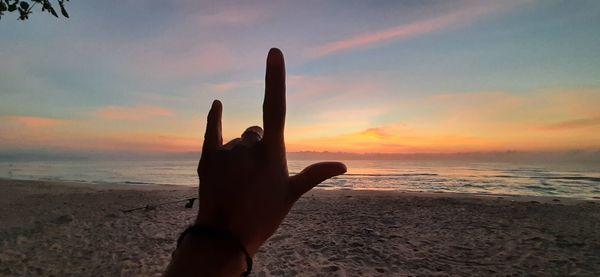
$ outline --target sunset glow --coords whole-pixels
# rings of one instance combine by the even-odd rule
[[[322,151],[368,153],[451,153],[455,152],[600,150],[600,28],[600,2],[580,1],[576,7],[560,1],[443,1],[389,1],[379,5],[339,1],[304,4],[300,1],[233,4],[178,0],[174,1],[152,1],[142,4],[132,1],[119,2],[119,10],[113,10],[104,2],[76,1],[69,3],[72,19],[58,20],[37,16],[25,23],[3,17],[0,27],[2,61],[0,67],[0,153],[24,151],[93,152],[172,153],[200,151],[206,115],[213,99],[220,99],[224,105],[223,129],[226,140],[238,137],[246,127],[262,123],[261,108],[264,86],[264,60],[269,47],[280,47],[286,55],[288,78],[288,102],[286,138],[288,151]]]

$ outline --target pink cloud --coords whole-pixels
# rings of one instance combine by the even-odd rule
[[[382,90],[381,83],[372,80],[378,77],[369,76],[370,80],[362,76],[350,75],[318,76],[313,76],[293,75],[288,77],[287,83],[288,85],[288,93],[290,101],[297,102],[309,102],[313,103],[316,101],[322,103],[334,101],[346,101],[350,99],[355,100],[372,98],[373,94]]]
[[[169,79],[187,78],[207,74],[213,74],[225,72],[235,68],[238,66],[235,62],[235,58],[230,48],[222,45],[212,45],[200,44],[195,41],[186,41],[188,40],[165,45],[164,48],[171,48],[171,51],[164,51],[163,47],[151,48],[137,53],[134,59],[134,66],[139,67],[133,73],[147,77]]]
[[[5,116],[4,119],[22,126],[36,128],[43,128],[61,125],[67,123],[67,121],[58,119],[44,117],[24,116]]]
[[[168,2],[183,15],[191,15],[192,20],[196,23],[200,24],[217,25],[228,25],[245,26],[248,24],[254,23],[263,19],[270,14],[274,5],[268,1],[262,2],[258,1],[236,1],[232,2],[226,1],[217,1],[179,0],[172,0]]]
[[[236,8],[232,9],[228,9],[220,11],[210,14],[204,14],[196,16],[196,22],[200,24],[223,25],[221,24],[232,25],[238,25],[245,26],[256,22],[264,18],[263,12],[257,9],[245,8]]]
[[[210,89],[217,92],[221,93],[224,92],[229,91],[238,87],[239,85],[238,83],[234,82],[226,82],[222,83],[214,84],[210,85]]]
[[[313,57],[320,57],[351,49],[364,47],[375,44],[396,40],[406,39],[450,28],[460,24],[471,22],[491,13],[508,9],[516,4],[511,1],[496,1],[485,5],[479,4],[469,4],[458,11],[452,12],[428,19],[413,22],[370,33],[363,34],[346,39],[330,42],[312,49],[310,55]]]
[[[136,121],[143,120],[160,117],[166,117],[171,116],[175,113],[173,111],[161,107],[149,106],[135,106],[131,107],[115,106],[110,106],[99,109],[92,114],[97,117],[102,119],[113,120],[119,120]]]

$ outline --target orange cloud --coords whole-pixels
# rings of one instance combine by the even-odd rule
[[[499,144],[494,140],[483,138],[473,137],[466,134],[462,135],[453,134],[435,133],[431,131],[405,127],[402,124],[393,126],[370,128],[356,132],[339,135],[325,138],[313,139],[301,141],[291,141],[289,151],[301,151],[305,150],[318,151],[333,151],[367,153],[404,153],[427,152],[435,152],[440,153],[460,151],[474,151],[495,149]]]
[[[3,119],[25,127],[42,128],[56,126],[61,125],[67,123],[67,121],[58,119],[44,117],[24,116],[5,116]]]
[[[89,149],[113,151],[144,152],[177,152],[200,151],[202,141],[198,138],[192,138],[176,136],[172,136],[155,133],[137,133],[135,134],[123,134],[103,136],[91,136],[85,140],[74,141],[70,146],[76,149]]]
[[[173,111],[161,107],[149,106],[136,106],[132,107],[114,106],[110,106],[99,109],[92,114],[97,117],[102,119],[113,120],[119,120],[136,121],[150,119],[160,117],[164,117],[171,116],[175,113]]]
[[[591,127],[596,126],[600,126],[600,117],[595,117],[591,118],[583,118],[574,120],[564,121],[552,124],[547,125],[541,128],[543,130],[567,130],[583,128]]]
[[[371,33],[363,34],[346,39],[332,42],[313,48],[311,52],[311,56],[318,57],[334,54],[341,51],[357,48],[388,41],[405,39],[427,34],[456,26],[457,25],[471,22],[491,13],[508,9],[515,4],[510,1],[493,1],[495,2],[484,4],[472,4],[457,11],[431,18],[397,26]]]
[[[444,153],[477,151],[538,150],[600,149],[600,116],[596,105],[600,100],[600,87],[570,89],[545,89],[540,91],[451,93],[409,98],[389,99],[387,104],[373,103],[360,99],[360,106],[348,106],[339,100],[322,106],[317,100],[311,103],[311,113],[301,110],[289,114],[286,132],[287,151],[332,151],[374,153]],[[0,117],[0,135],[1,147],[50,147],[60,149],[80,149],[151,152],[170,151],[176,152],[195,151],[201,146],[205,120],[204,115],[189,118],[180,113],[177,118],[169,109],[149,106],[107,107],[94,112],[95,117],[67,121],[42,117]],[[249,125],[261,122],[249,122],[249,116],[244,115],[235,117],[224,116],[225,140],[238,136]],[[106,119],[130,121],[106,124]],[[39,128],[57,126],[68,121],[68,125],[52,128]],[[158,117],[154,120],[138,121]]]
[[[577,89],[547,89],[530,92],[482,92],[441,94],[412,99],[406,99],[398,103],[396,109],[385,110],[381,116],[365,116],[366,123],[356,121],[350,112],[338,113],[332,112],[337,116],[328,116],[316,125],[305,125],[300,128],[292,127],[288,137],[290,151],[329,151],[397,153],[431,152],[442,153],[472,151],[501,151],[512,150],[535,151],[578,149],[598,149],[600,145],[600,115],[595,104],[600,100],[599,88]],[[321,122],[339,122],[343,123],[350,122],[354,124],[343,128],[328,127]],[[555,131],[550,137],[548,131]]]
[[[358,134],[360,134],[360,135],[372,138],[379,139],[385,139],[391,137],[383,128],[370,128],[366,130]]]

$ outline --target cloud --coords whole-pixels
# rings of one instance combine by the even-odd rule
[[[387,133],[387,132],[385,129],[381,128],[369,128],[360,133],[362,135],[371,137],[379,139],[385,139],[391,137],[391,135]]]
[[[287,84],[289,102],[314,104],[319,103],[328,105],[333,103],[337,103],[360,102],[358,106],[364,106],[365,103],[374,102],[379,93],[387,89],[383,83],[380,77],[375,74],[370,74],[367,76],[359,74],[340,74],[338,75],[315,76],[303,75],[293,75],[288,77]]]
[[[119,106],[108,106],[95,111],[93,114],[94,116],[102,119],[111,120],[116,120],[137,121],[155,118],[160,117],[166,117],[171,116],[175,113],[173,111],[161,107],[151,106],[133,106],[129,107]]]
[[[382,114],[365,114],[366,122],[355,121],[358,117],[353,113],[354,108],[347,111],[333,109],[314,125],[308,124],[298,128],[293,128],[288,137],[291,150],[297,150],[367,152],[378,152],[387,153],[479,151],[533,150],[598,149],[600,145],[600,115],[595,104],[599,102],[598,88],[558,89],[532,91],[508,92],[496,91],[447,93],[389,101],[396,108],[384,110]],[[351,122],[353,125],[335,128],[322,124],[341,123]],[[300,130],[307,135],[301,136],[297,135]],[[556,131],[550,137],[548,131]],[[362,108],[368,110],[366,105]]]
[[[186,16],[190,15],[195,22],[201,26],[206,25],[223,27],[223,25],[244,26],[258,22],[267,18],[271,11],[273,4],[268,1],[235,1],[233,2],[227,1],[193,0],[172,0],[166,2],[176,10],[176,14]]]
[[[0,149],[8,149],[33,148],[41,146],[45,146],[56,141],[56,134],[67,129],[62,127],[65,126],[69,129],[75,121],[71,120],[66,120],[46,117],[32,116],[0,116],[0,145]]]
[[[2,116],[3,120],[6,120],[15,124],[26,127],[35,128],[44,128],[56,126],[65,124],[69,121],[64,120],[44,117],[26,116]]]
[[[309,56],[316,57],[320,57],[337,53],[343,51],[359,48],[390,41],[406,39],[423,35],[451,28],[461,24],[469,23],[481,18],[492,13],[508,9],[514,6],[515,2],[511,1],[494,1],[494,2],[482,4],[470,4],[462,7],[458,10],[427,19],[416,21],[369,33],[362,34],[349,38],[331,42],[312,48]]]
[[[231,49],[227,45],[211,44],[201,44],[197,41],[192,39],[185,39],[178,41],[160,41],[155,43],[150,43],[153,47],[140,48],[138,44],[131,51],[131,59],[130,64],[124,65],[127,73],[145,78],[150,78],[156,80],[173,80],[191,78],[196,78],[202,75],[212,75],[227,72],[238,67],[235,56]]]
[[[573,120],[564,121],[556,123],[546,125],[541,128],[543,130],[557,131],[562,130],[567,130],[600,126],[600,116],[598,117],[584,118]]]
[[[242,89],[257,89],[261,90],[264,89],[264,80],[260,80],[256,80],[234,81],[224,82],[218,83],[204,84],[197,89],[201,90],[205,90],[207,89],[214,92],[221,93]]]
[[[415,105],[424,112],[419,117],[425,117],[429,122],[436,121],[448,127],[460,128],[464,131],[473,130],[483,130],[494,133],[500,131],[507,132],[503,128],[513,128],[533,130],[548,129],[578,128],[586,126],[594,126],[600,119],[596,104],[600,99],[600,88],[596,87],[586,88],[567,89],[561,88],[550,88],[531,91],[490,91],[437,94],[424,98]]]
[[[234,82],[225,82],[223,83],[213,84],[209,86],[212,91],[219,92],[224,92],[229,91],[238,87],[239,85],[238,83]]]
[[[220,26],[225,25],[246,26],[257,22],[264,18],[265,18],[263,11],[253,8],[246,7],[246,8],[237,7],[235,8],[225,9],[215,12],[211,14],[200,14],[196,16],[196,22],[203,25],[207,24],[210,25],[216,25]]]
[[[430,130],[425,130],[408,127],[403,124],[393,124],[384,126],[368,128],[354,132],[327,137],[300,141],[294,141],[290,144],[289,151],[299,151],[303,150],[320,151],[336,151],[362,153],[401,153],[434,152],[440,153],[457,151],[457,149],[470,151],[477,150],[489,150],[498,144],[492,140],[483,138],[473,137],[466,134],[450,134],[446,133],[432,134]]]

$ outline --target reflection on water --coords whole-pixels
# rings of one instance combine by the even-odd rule
[[[411,161],[345,161],[348,167],[348,174],[324,182],[319,187],[325,189],[363,189],[446,192],[528,195],[547,195],[583,198],[600,198],[600,167],[592,165],[558,164],[544,165],[497,163]],[[0,162],[0,177],[20,179],[53,180],[67,180],[87,182],[107,182],[133,185],[156,184],[170,184],[192,186],[197,185],[196,168],[196,161],[95,161],[45,162]],[[293,175],[314,161],[289,160],[289,171]]]

